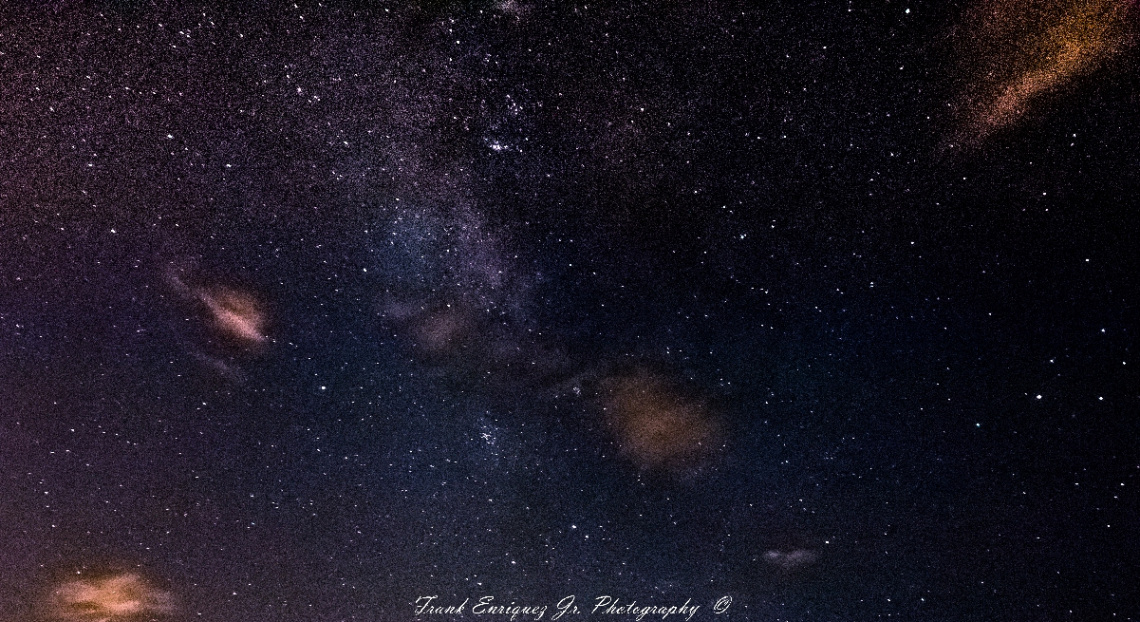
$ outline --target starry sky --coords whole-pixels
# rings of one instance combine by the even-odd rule
[[[583,611],[562,620],[636,619],[589,609],[599,595],[644,605],[701,605],[693,620],[1138,620],[1140,380],[1138,376],[1140,84],[1134,0],[1042,0],[765,2],[145,2],[133,0],[15,0],[0,7],[0,620],[304,621],[509,620],[511,615],[415,613],[419,597],[549,606],[572,594]]]

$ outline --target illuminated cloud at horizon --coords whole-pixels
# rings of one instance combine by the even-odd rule
[[[176,610],[173,597],[170,593],[157,588],[137,574],[127,572],[96,579],[78,580],[63,583],[54,590],[49,600],[48,613],[51,619],[66,622],[113,622],[172,614]]]

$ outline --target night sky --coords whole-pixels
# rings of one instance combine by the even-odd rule
[[[580,610],[560,620],[1010,620],[1140,620],[1140,343],[1140,100],[1139,7],[1134,0],[1044,0],[765,2],[217,2],[11,0],[0,7],[0,621],[510,621],[475,605],[487,597],[549,621],[569,595]],[[467,604],[461,614],[418,609],[425,595],[433,608]],[[593,609],[603,595],[634,609]]]

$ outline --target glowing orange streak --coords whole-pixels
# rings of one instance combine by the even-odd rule
[[[1039,42],[1024,54],[1036,54],[1039,60],[1030,68],[1006,82],[975,117],[974,130],[980,139],[997,130],[1011,125],[1023,116],[1031,101],[1082,74],[1090,72],[1120,48],[1127,4],[1114,0],[1097,0],[1081,6],[1071,6],[1060,22],[1047,30]]]
[[[240,294],[232,293],[223,293],[218,296],[214,296],[206,292],[199,292],[199,298],[213,314],[216,322],[226,332],[243,341],[259,343],[265,342],[268,338],[263,334],[264,324],[264,317],[253,300]]]
[[[154,588],[137,575],[128,573],[93,581],[76,581],[63,584],[54,593],[54,615],[59,619],[71,621],[102,622],[131,618],[144,614],[166,614],[174,611],[173,600],[170,594]]]

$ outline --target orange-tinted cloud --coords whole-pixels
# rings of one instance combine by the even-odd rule
[[[171,267],[166,274],[166,280],[178,294],[200,306],[201,312],[213,333],[230,344],[246,349],[253,349],[266,344],[269,340],[267,330],[269,317],[265,303],[249,290],[225,285],[204,285],[190,275],[191,269],[184,267]]]
[[[720,419],[701,401],[684,395],[673,389],[665,379],[646,370],[637,370],[629,374],[613,376],[601,381],[601,400],[609,424],[615,433],[623,453],[642,468],[676,470],[696,466],[722,443],[722,427]]]
[[[197,290],[197,296],[210,312],[216,329],[223,335],[236,342],[248,346],[255,346],[265,343],[268,339],[265,333],[267,318],[264,307],[257,298],[248,292],[222,287]]]
[[[58,586],[51,595],[48,611],[52,619],[67,622],[111,622],[147,619],[172,613],[175,609],[172,595],[151,585],[135,573],[122,573],[98,579],[69,581]]]
[[[1128,34],[1127,16],[1133,4],[1130,0],[990,0],[978,5],[964,27],[966,33],[959,51],[971,63],[969,84],[960,106],[963,114],[958,141],[965,144],[978,144],[997,132],[1014,126],[1045,96],[1096,70],[1126,47]]]

